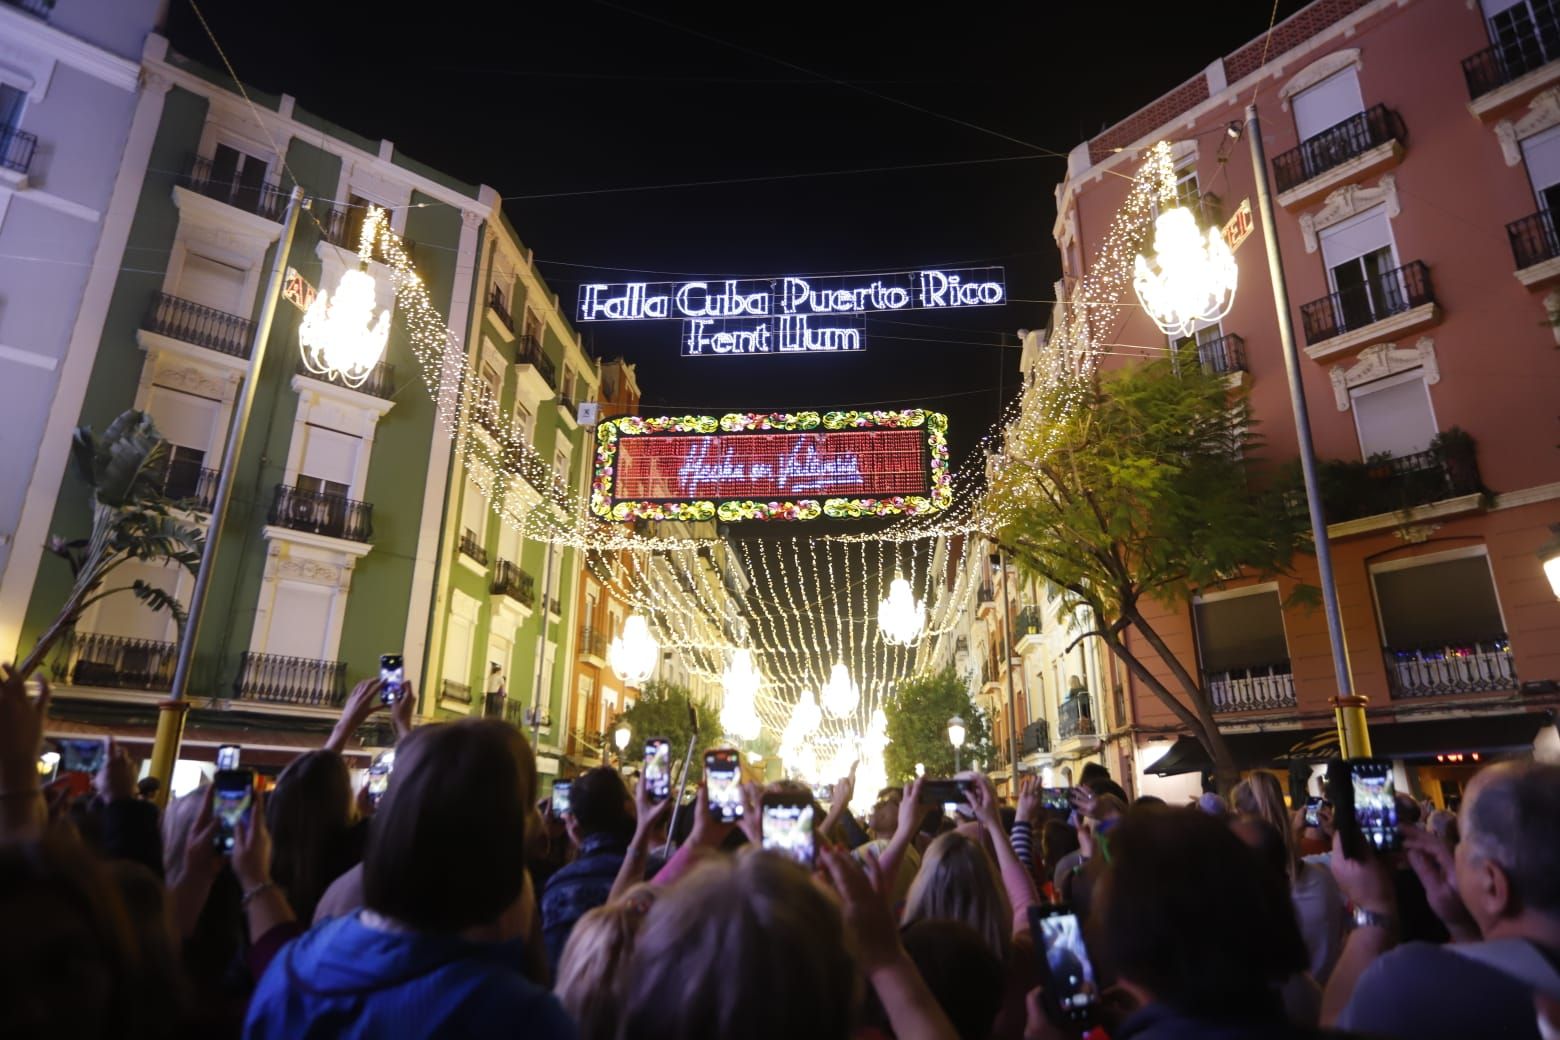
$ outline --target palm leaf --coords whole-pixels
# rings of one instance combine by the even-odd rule
[[[187,612],[183,606],[174,596],[163,589],[138,578],[132,583],[131,590],[135,597],[155,611],[166,610],[172,614],[181,632],[184,628],[187,620]]]

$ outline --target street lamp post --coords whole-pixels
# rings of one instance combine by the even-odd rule
[[[954,716],[947,722],[947,729],[948,737],[954,749],[955,759],[955,773],[960,772],[960,749],[964,742],[966,734],[965,724],[960,717]]]
[[[1354,694],[1331,557],[1329,536],[1317,476],[1315,454],[1278,239],[1270,183],[1255,103],[1245,108],[1245,131],[1250,143],[1257,193],[1277,320],[1294,418],[1301,465],[1338,693],[1333,700],[1341,754],[1345,759],[1371,756],[1365,711],[1367,698]]]

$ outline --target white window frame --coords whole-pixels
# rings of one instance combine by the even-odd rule
[[[1283,599],[1277,581],[1272,581],[1232,589],[1202,590],[1192,596],[1192,604],[1220,602],[1226,600],[1271,593],[1278,595],[1279,615],[1286,648],[1290,653],[1292,662],[1292,650],[1287,625],[1287,617],[1283,607]],[[1201,644],[1201,630],[1196,621],[1196,613],[1193,609],[1191,617],[1194,642],[1199,670],[1203,667],[1203,652]]]
[[[1422,554],[1369,564],[1367,568],[1369,578],[1373,612],[1376,624],[1376,636],[1384,647],[1386,638],[1384,618],[1381,612],[1381,599],[1376,587],[1376,574],[1410,569],[1461,559],[1480,557],[1484,558],[1503,632],[1510,633],[1509,624],[1501,598],[1500,589],[1495,576],[1487,545],[1481,544]]]
[[[1353,419],[1356,436],[1362,459],[1368,458],[1360,431],[1358,403],[1361,398],[1390,387],[1416,381],[1420,382],[1424,390],[1431,421],[1432,437],[1441,430],[1423,367],[1418,367],[1407,371],[1393,374],[1349,389],[1350,411]]]

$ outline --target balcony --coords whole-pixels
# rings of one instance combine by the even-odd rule
[[[516,356],[516,368],[519,388],[525,396],[539,400],[552,396],[557,390],[558,381],[555,366],[547,357],[539,339],[527,337],[522,343]]]
[[[1414,648],[1383,647],[1390,693],[1393,699],[1431,697],[1516,689],[1518,685],[1510,641],[1503,633],[1486,639],[1452,641]]]
[[[57,670],[56,678],[67,678],[71,685],[133,690],[164,691],[170,690],[177,657],[177,645],[173,643],[77,631],[70,636],[68,669]]]
[[[1472,438],[1455,435],[1461,431],[1447,431],[1437,437],[1430,450],[1398,457],[1379,457],[1360,462],[1327,461],[1321,466],[1320,483],[1325,513],[1330,525],[1385,514],[1399,514],[1417,507],[1484,493]]]
[[[1026,725],[1020,734],[1020,754],[1046,753],[1050,751],[1051,747],[1048,722],[1044,719],[1040,719]]]
[[[161,292],[154,294],[141,324],[142,330],[245,360],[249,359],[253,343],[254,325],[249,318],[221,311]]]
[[[1216,713],[1231,713],[1295,707],[1297,703],[1290,663],[1285,661],[1221,672],[1204,674],[1204,684]]]
[[[1414,261],[1399,268],[1386,271],[1355,285],[1302,305],[1301,316],[1307,343],[1306,353],[1315,360],[1375,341],[1399,335],[1437,320],[1436,299],[1426,265],[1421,261]]]
[[[358,542],[367,542],[372,536],[372,504],[329,493],[301,490],[295,487],[281,484],[276,486],[268,523],[293,530]]]
[[[1058,734],[1061,741],[1082,737],[1091,737],[1096,735],[1096,729],[1089,697],[1085,693],[1064,698],[1059,705]]]
[[[513,322],[506,299],[496,284],[490,288],[488,299],[488,305],[501,325],[512,337],[514,332]]]
[[[315,210],[323,231],[322,236],[325,241],[356,254],[360,250],[362,228],[367,214],[366,207],[345,205],[333,206],[316,201]],[[372,248],[371,259],[382,264],[390,264],[390,259],[383,249],[381,241],[376,238]],[[416,242],[410,239],[400,238],[400,244],[409,261],[415,264]]]
[[[1539,212],[1508,224],[1506,229],[1513,255],[1518,280],[1527,286],[1533,286],[1560,276],[1560,237],[1557,233],[1552,215],[1548,209]]]
[[[1204,371],[1213,374],[1226,374],[1249,371],[1246,360],[1243,337],[1230,333],[1197,345],[1197,355]]]
[[[1013,649],[1017,652],[1027,647],[1025,640],[1037,640],[1043,630],[1041,610],[1038,606],[1029,605],[1020,610],[1015,618],[1011,637]]]
[[[197,156],[192,160],[189,172],[179,179],[181,186],[191,191],[269,220],[280,222],[288,204],[289,194],[275,182],[246,183],[242,180],[226,181],[214,179],[214,160]]]
[[[0,127],[0,167],[24,176],[28,173],[37,143],[36,135],[11,127]]]
[[[242,654],[239,673],[234,685],[234,693],[239,699],[322,708],[336,708],[344,703],[346,694],[346,663],[252,652]]]
[[[578,646],[578,653],[583,657],[591,658],[600,664],[604,664],[609,640],[608,634],[594,628],[588,627],[582,630]]]
[[[192,512],[209,514],[213,508],[216,491],[220,478],[220,472],[213,469],[181,466],[176,463],[169,466],[165,475],[163,492],[166,497]]]
[[[1503,34],[1491,25],[1491,36],[1506,35],[1505,40],[1463,59],[1462,67],[1473,109],[1479,116],[1496,107],[1519,98],[1529,90],[1541,86],[1550,76],[1530,77],[1535,82],[1517,83],[1560,57],[1560,22],[1548,5],[1534,5],[1541,8],[1537,21],[1523,19],[1523,24],[1513,27],[1517,31]],[[1501,90],[1513,85],[1516,90]]]
[[[560,598],[555,595],[547,597],[549,613],[555,617],[562,617],[562,606]]]
[[[44,20],[48,21],[54,8],[55,0],[0,0],[7,5],[18,9]]]
[[[505,596],[528,609],[532,607],[535,600],[534,581],[531,575],[525,573],[515,563],[499,558],[494,569],[490,590],[492,595]]]
[[[467,704],[471,702],[472,691],[470,685],[446,678],[441,681],[441,700],[447,700]]]
[[[488,553],[475,532],[468,528],[463,530],[458,543],[458,552],[486,569],[489,561]]]
[[[1293,207],[1344,184],[1393,165],[1400,159],[1406,133],[1400,115],[1382,105],[1376,105],[1301,142],[1297,147],[1279,155],[1273,160],[1275,181],[1280,203],[1286,207]]]
[[[310,370],[300,355],[297,361],[295,370],[298,375],[355,391],[385,400],[393,400],[396,390],[394,365],[383,362],[377,363],[361,384],[354,386],[348,385],[337,372],[319,373]]]

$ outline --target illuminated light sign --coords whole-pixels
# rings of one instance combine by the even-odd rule
[[[859,315],[915,310],[996,306],[1006,302],[1005,275],[1002,267],[948,270],[922,270],[896,273],[649,283],[586,283],[579,288],[577,318],[579,322],[681,319],[762,319],[782,316]]]
[[[920,409],[778,413],[733,413],[722,416],[621,417],[604,421],[599,428],[590,509],[607,520],[744,520],[842,518],[923,514],[944,509],[952,502],[945,415]]]
[[[860,316],[844,316],[824,318],[788,314],[773,318],[697,318],[684,321],[681,340],[681,354],[689,357],[704,356],[785,353],[853,352],[865,349],[862,322]]]

